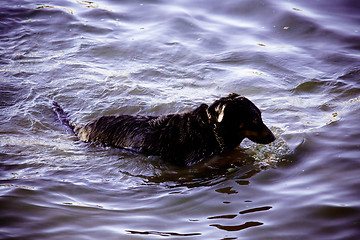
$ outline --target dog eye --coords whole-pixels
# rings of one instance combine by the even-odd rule
[[[258,124],[260,122],[260,118],[256,117],[257,118],[254,118],[252,122],[255,124]]]

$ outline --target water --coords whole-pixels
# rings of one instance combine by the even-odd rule
[[[30,1],[12,0],[0,5],[0,239],[300,239],[359,239],[360,233],[360,125],[360,5],[357,0],[317,1],[234,0],[224,1],[74,1]],[[76,122],[85,123],[100,115],[116,113],[154,115],[187,111],[203,103],[209,103],[231,92],[236,92],[250,98],[263,112],[264,121],[276,134],[277,140],[269,145],[257,145],[245,140],[238,149],[187,168],[180,168],[163,162],[157,158],[80,142],[60,125],[50,107],[52,99],[58,101]]]

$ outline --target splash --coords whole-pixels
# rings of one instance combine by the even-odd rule
[[[245,149],[245,153],[252,157],[254,160],[254,165],[260,168],[276,167],[277,163],[285,161],[285,156],[292,152],[289,145],[286,141],[282,136],[285,131],[280,128],[276,127],[271,127],[271,131],[273,132],[276,137],[275,141],[271,143],[266,145],[258,144],[254,143],[249,140],[245,139],[241,145]]]

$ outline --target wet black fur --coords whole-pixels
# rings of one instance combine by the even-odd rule
[[[232,93],[226,97],[219,99],[209,106],[204,103],[192,111],[180,114],[173,114],[161,116],[132,116],[128,115],[104,116],[97,119],[84,126],[76,124],[68,120],[68,117],[61,107],[54,101],[54,109],[62,123],[67,126],[78,136],[80,140],[87,142],[100,142],[110,146],[129,149],[152,155],[159,155],[163,159],[181,165],[190,165],[216,153],[219,153],[226,149],[232,149],[238,146],[241,142],[246,137],[255,142],[264,144],[269,143],[275,140],[274,136],[268,128],[262,122],[260,110],[249,100],[236,94]]]

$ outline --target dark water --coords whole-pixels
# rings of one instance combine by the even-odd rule
[[[0,3],[0,239],[290,239],[360,239],[360,2],[355,0],[274,1],[270,0],[188,1],[100,1],[92,2],[71,0],[53,1],[23,1],[13,0]],[[209,103],[232,91],[246,96],[262,109],[265,122],[279,138],[270,145],[256,145],[246,140],[238,149],[188,168],[180,168],[164,163],[154,156],[146,156],[80,142],[68,133],[56,120],[50,106],[52,99],[62,104],[73,120],[83,124],[100,115],[117,113],[154,115],[180,112],[192,109],[202,103]]]

